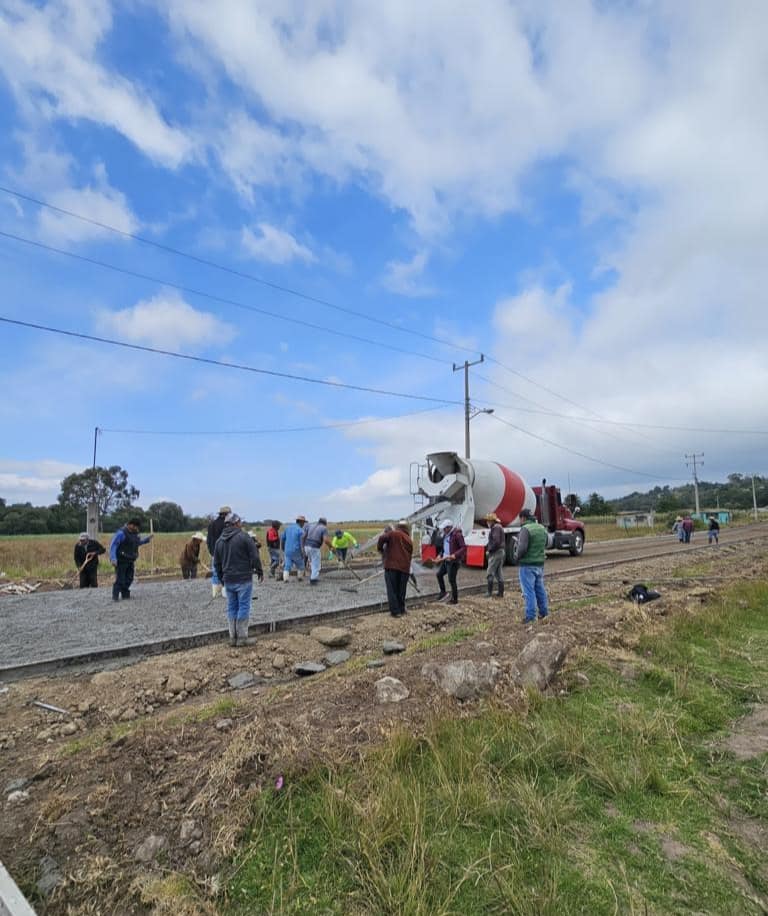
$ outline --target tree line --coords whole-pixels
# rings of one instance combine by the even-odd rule
[[[131,517],[140,517],[144,530],[148,529],[151,518],[155,530],[163,532],[180,532],[203,528],[208,525],[209,517],[188,515],[179,504],[169,501],[155,502],[146,509],[136,504],[141,492],[128,482],[128,472],[118,465],[107,467],[95,467],[68,476],[61,483],[61,490],[55,504],[46,507],[34,506],[30,502],[8,505],[0,496],[0,535],[75,533],[85,529],[88,502],[93,499],[98,503],[101,531],[115,532]],[[579,507],[582,515],[604,516],[626,511],[674,512],[695,507],[695,497],[693,483],[676,487],[658,486],[644,493],[634,492],[624,497],[608,500],[595,491],[584,501],[576,493],[566,496],[567,504]],[[699,482],[699,500],[702,511],[716,508],[749,509],[753,506],[752,477],[736,473],[728,475],[726,482]],[[755,475],[754,480],[757,506],[768,506],[768,478]]]
[[[178,503],[167,501],[155,502],[145,509],[136,503],[140,496],[140,491],[128,482],[128,472],[118,465],[107,467],[90,468],[83,472],[69,475],[61,483],[61,490],[55,504],[48,506],[33,506],[30,502],[7,505],[6,500],[0,497],[0,535],[76,533],[86,529],[87,505],[92,498],[98,504],[101,531],[109,533],[116,531],[131,518],[141,518],[143,530],[148,530],[151,518],[155,531],[180,532],[207,527],[209,517],[188,515]]]

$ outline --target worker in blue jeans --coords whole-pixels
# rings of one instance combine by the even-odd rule
[[[517,538],[517,555],[519,567],[519,580],[525,603],[525,616],[524,623],[531,623],[535,621],[537,612],[540,619],[547,617],[549,612],[547,595],[544,583],[544,566],[548,535],[546,528],[539,524],[530,509],[523,509],[520,513],[520,518],[523,524]]]

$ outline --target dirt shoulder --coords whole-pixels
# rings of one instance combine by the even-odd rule
[[[350,660],[318,675],[299,679],[292,671],[295,663],[320,660],[330,650],[311,635],[293,632],[260,639],[253,647],[235,650],[219,645],[153,658],[127,667],[16,682],[0,695],[0,805],[0,858],[42,913],[159,913],[172,897],[175,914],[216,911],[211,899],[221,886],[223,865],[248,821],[248,799],[281,777],[286,780],[322,759],[352,760],[398,729],[418,734],[436,714],[475,715],[482,703],[460,702],[442,695],[420,671],[427,661],[496,659],[502,670],[493,701],[512,709],[526,704],[526,694],[511,681],[511,663],[536,631],[555,634],[570,647],[566,667],[553,690],[569,690],[583,653],[590,651],[619,665],[638,664],[633,649],[642,634],[664,627],[667,616],[693,613],[732,580],[765,579],[768,569],[768,549],[754,542],[687,559],[688,569],[674,556],[552,581],[549,590],[554,614],[533,629],[521,625],[521,603],[513,574],[504,600],[469,597],[456,606],[429,603],[399,620],[381,614],[358,618],[348,624]],[[386,674],[405,683],[411,695],[399,704],[377,704],[373,685]],[[662,599],[639,607],[623,597],[636,581],[655,585]],[[168,889],[169,874],[198,896],[197,903],[182,904]],[[402,643],[403,651],[385,656],[382,646],[387,639]],[[66,716],[32,705],[34,699],[68,710]],[[239,674],[246,686],[236,689],[229,681]]]

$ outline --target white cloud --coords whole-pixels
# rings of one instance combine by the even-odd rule
[[[212,346],[219,346],[230,342],[236,335],[235,329],[211,314],[194,309],[176,291],[165,291],[149,299],[138,302],[135,306],[114,312],[100,311],[96,317],[99,331],[130,342],[165,348],[201,349]]]
[[[61,119],[84,119],[110,127],[119,132],[149,157],[167,166],[176,167],[192,153],[192,141],[183,131],[170,125],[159,112],[155,104],[142,89],[97,61],[98,47],[112,25],[110,3],[106,0],[53,0],[41,8],[15,0],[0,11],[0,70],[12,88],[19,104],[28,116],[53,121]]]
[[[140,227],[139,221],[132,211],[124,194],[110,186],[104,168],[99,166],[96,171],[96,187],[68,188],[57,191],[48,196],[48,201],[54,206],[77,214],[99,223],[113,227],[125,233],[136,233]],[[118,238],[115,234],[83,220],[76,219],[65,214],[42,208],[39,217],[39,235],[47,241],[76,243],[99,237]]]
[[[415,298],[435,295],[435,290],[421,279],[428,262],[429,256],[425,250],[416,253],[409,262],[391,261],[386,264],[385,274],[381,282],[384,287],[394,293]]]
[[[334,490],[324,498],[325,502],[337,504],[350,509],[364,506],[383,500],[402,499],[408,496],[408,483],[403,466],[397,467],[381,468],[370,475],[363,483]]]
[[[285,264],[297,260],[308,264],[314,263],[317,259],[314,253],[307,247],[299,242],[289,233],[261,221],[258,225],[258,235],[246,226],[242,229],[241,239],[244,250],[251,256],[259,260],[281,264]]]
[[[30,461],[22,461],[0,460],[0,495],[8,504],[30,502],[34,505],[49,504],[54,502],[60,490],[60,484],[64,477],[84,470],[81,466],[67,463],[52,459],[42,459]]]

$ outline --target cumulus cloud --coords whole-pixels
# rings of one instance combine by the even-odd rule
[[[326,502],[342,505],[351,509],[384,500],[402,499],[408,496],[408,483],[403,467],[380,468],[370,475],[363,483],[337,489],[328,494],[325,498]]]
[[[96,317],[99,331],[130,342],[165,348],[180,348],[197,350],[212,346],[219,346],[230,342],[236,335],[235,329],[212,314],[194,309],[176,291],[165,291],[149,299],[143,300],[131,307],[114,312],[100,311]]]
[[[82,471],[80,466],[52,459],[39,459],[41,460],[23,461],[0,460],[0,494],[8,504],[30,502],[36,505],[53,503],[60,490],[60,481],[70,474]]]
[[[0,70],[11,87],[22,109],[43,120],[84,119],[112,128],[124,136],[147,156],[167,166],[176,167],[192,152],[192,142],[184,131],[167,123],[145,91],[98,62],[98,48],[112,26],[111,7],[108,0],[55,0],[41,7],[28,3],[14,2],[0,11]]]
[[[314,263],[317,259],[314,253],[307,247],[299,242],[289,233],[261,221],[258,225],[258,234],[254,233],[249,227],[243,227],[241,239],[244,250],[251,256],[259,260],[280,264],[285,264],[294,261],[299,261],[309,264]]]

